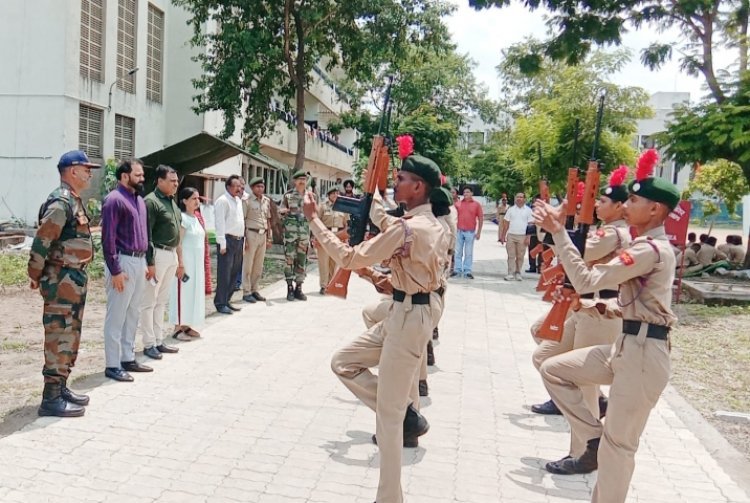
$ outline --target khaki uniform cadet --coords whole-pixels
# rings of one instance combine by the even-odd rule
[[[683,274],[699,271],[703,268],[694,249],[690,246],[687,246],[684,251],[684,260],[683,257],[683,251],[678,248],[674,247],[676,270],[678,275],[682,266]]]
[[[614,288],[580,295],[579,306],[570,310],[564,324],[562,338],[559,342],[535,338],[536,334],[546,316],[542,317],[532,328],[532,333],[538,345],[532,356],[533,363],[538,371],[547,359],[575,349],[612,344],[622,332],[622,323],[620,310],[617,301],[618,292]],[[631,243],[628,224],[620,218],[606,223],[596,230],[592,230],[587,237],[584,257],[587,267],[591,268],[598,263],[605,263],[612,259]],[[602,417],[607,403],[600,399],[600,391],[597,385],[581,386],[581,392],[585,403],[591,413],[597,417]],[[624,203],[628,197],[627,189],[621,184],[613,186],[609,185],[602,190],[601,197],[608,204]],[[582,455],[585,450],[588,438],[579,438],[576,430],[571,430],[569,456],[576,457]],[[543,404],[532,406],[532,411],[539,413],[547,413],[560,412],[552,400]],[[549,472],[560,474],[567,474],[566,467],[561,461],[548,463],[546,467]],[[614,210],[613,218],[621,216],[622,210]],[[602,207],[602,214],[606,215]]]
[[[304,187],[307,176],[303,170],[297,170],[292,177],[295,183],[295,187],[283,195],[281,205],[283,215],[282,222],[284,237],[284,245],[285,261],[284,274],[288,287],[287,300],[307,300],[306,294],[302,293],[301,287],[306,277],[307,255],[310,243],[310,228],[302,212],[302,207],[305,191]],[[294,281],[297,286],[292,286]]]
[[[51,193],[40,209],[38,227],[32,246],[28,266],[28,275],[34,289],[38,286],[44,301],[43,314],[45,363],[43,368],[44,384],[43,399],[38,412],[40,416],[54,416],[67,417],[82,416],[89,401],[88,396],[75,394],[67,387],[66,382],[75,363],[80,342],[83,315],[86,299],[88,277],[84,269],[92,261],[94,253],[88,217],[80,197],[70,185],[64,181]],[[57,165],[62,177],[67,170],[80,166],[86,168],[101,168],[98,164],[90,163],[85,153],[77,150],[63,155]],[[84,190],[88,185],[88,180],[83,180],[81,174],[71,174]]]
[[[253,188],[259,185],[265,185],[262,177],[255,177],[250,180],[251,195],[242,202],[245,225],[245,246],[243,260],[243,300],[250,303],[267,300],[259,294],[259,281],[262,276],[264,262],[266,251],[273,243],[273,237],[271,221],[271,202],[269,197],[262,193],[260,198],[254,194]]]
[[[321,245],[342,267],[353,270],[380,263],[388,258],[394,292],[393,301],[386,317],[333,356],[331,364],[333,371],[352,392],[376,413],[376,432],[380,453],[380,479],[376,498],[379,503],[401,503],[403,499],[400,480],[402,447],[407,439],[415,442],[429,427],[426,421],[410,404],[410,391],[418,373],[420,359],[432,331],[442,311],[442,299],[438,291],[442,282],[445,257],[443,228],[434,216],[430,204],[421,204],[408,210],[404,216],[375,237],[353,248],[341,242],[316,218],[311,221],[311,230]],[[401,170],[422,177],[432,188],[440,185],[440,171],[430,159],[412,155],[403,160]],[[378,376],[368,369],[379,366]]]
[[[326,200],[318,207],[318,216],[326,227],[333,232],[336,233],[347,227],[350,216],[346,213],[334,211],[333,208],[338,192],[338,187],[334,186],[328,190]],[[320,281],[320,293],[324,295],[326,287],[333,277],[335,271],[336,265],[332,258],[328,255],[322,247],[319,247],[317,251]]]
[[[667,383],[670,371],[668,333],[676,318],[670,308],[675,265],[674,254],[665,233],[662,215],[644,217],[648,201],[662,203],[671,210],[676,207],[680,198],[677,188],[663,179],[645,178],[631,183],[630,192],[642,198],[627,202],[627,212],[645,211],[629,218],[648,218],[638,237],[617,258],[589,269],[581,258],[564,229],[558,230],[553,235],[560,259],[570,280],[577,292],[584,293],[620,287],[620,301],[623,319],[623,332],[613,345],[602,345],[579,349],[549,359],[543,363],[540,370],[548,391],[578,436],[589,439],[583,456],[563,461],[574,472],[596,469],[598,460],[598,478],[591,502],[621,503],[625,501],[634,468],[634,456],[649,414]],[[607,419],[604,426],[583,401],[581,385],[611,384]]]

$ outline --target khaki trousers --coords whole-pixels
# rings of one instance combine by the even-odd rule
[[[523,267],[526,251],[526,235],[516,234],[506,234],[506,248],[508,256],[508,274],[512,275],[517,273],[520,274],[523,272]]]
[[[433,328],[442,311],[442,298],[433,292],[430,297],[430,305],[411,305],[410,298],[405,302],[392,302],[385,319],[371,327],[355,340],[335,353],[331,362],[332,369],[346,387],[366,405],[376,412],[376,432],[380,454],[380,477],[376,500],[380,503],[403,503],[401,484],[401,459],[403,443],[403,423],[407,407],[412,402],[411,393],[419,368],[420,362]],[[369,370],[376,365],[379,369],[377,377]]]
[[[327,287],[333,277],[337,264],[320,245],[316,250],[318,261],[319,269],[320,287],[323,288]]]
[[[598,453],[598,476],[592,499],[593,503],[624,503],[634,468],[634,456],[651,410],[668,382],[670,371],[668,342],[645,337],[647,325],[644,324],[638,336],[620,334],[614,344],[596,346],[574,350],[546,360],[540,370],[547,390],[570,424],[571,428],[579,438],[587,439],[601,438]],[[581,387],[598,384],[611,384],[607,416],[603,426],[597,415],[593,414],[584,401]]]
[[[242,280],[243,294],[248,295],[252,293],[257,292],[259,287],[258,283],[262,275],[265,255],[266,251],[266,234],[261,234],[257,232],[246,230],[245,237],[246,248],[243,253],[242,272]]]
[[[532,325],[532,335],[538,344],[532,356],[533,365],[539,370],[543,363],[553,357],[576,349],[602,345],[611,345],[622,331],[622,318],[606,318],[598,314],[595,308],[588,308],[577,311],[569,311],[563,329],[562,339],[558,342],[537,338],[536,334],[547,315],[545,315]],[[581,385],[580,389],[585,405],[595,417],[599,418],[599,402],[600,390],[598,385]],[[578,431],[571,428],[571,434],[569,454],[574,457],[580,456],[585,451],[588,438],[581,438]]]
[[[169,301],[172,282],[176,280],[176,271],[178,264],[177,252],[154,248],[154,255],[155,279],[157,284],[146,281],[140,301],[139,319],[137,331],[141,336],[144,348],[162,345],[164,336],[164,324],[166,307]]]

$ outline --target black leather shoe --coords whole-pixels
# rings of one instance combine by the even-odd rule
[[[243,301],[247,302],[248,303],[256,303],[257,301],[255,297],[251,294],[247,294],[249,295],[245,295],[242,297]]]
[[[585,474],[595,471],[598,467],[597,455],[600,438],[588,440],[586,449],[580,457],[576,458],[564,458],[560,461],[547,463],[545,467],[550,473],[562,475]]]
[[[216,311],[219,313],[229,315],[233,314],[233,312],[229,307],[225,306],[221,305],[223,306],[216,306]]]
[[[551,399],[541,404],[536,404],[531,406],[531,411],[538,414],[549,415],[562,415],[562,413],[553,401]]]
[[[156,360],[161,360],[163,357],[161,353],[156,347],[152,346],[151,347],[145,348],[144,347],[143,355]]]
[[[321,287],[319,291],[320,296],[321,295],[325,295],[325,289],[326,291],[325,287]]]
[[[608,398],[604,396],[600,396],[598,400],[600,415],[600,419],[604,418],[606,415],[608,404]]]
[[[235,311],[236,312],[241,311],[241,308],[234,306],[231,304],[227,304],[227,306],[231,311]]]
[[[434,366],[435,364],[435,359],[432,341],[430,341],[432,340],[428,341],[427,350],[427,365],[430,366]]]
[[[165,344],[163,344],[156,346],[156,348],[160,353],[169,353],[173,354],[179,352],[179,349],[175,347],[169,346]]]
[[[253,292],[251,295],[258,301],[263,302],[267,301],[265,300],[267,299],[257,292]]]
[[[414,448],[418,447],[418,437],[427,433],[429,429],[429,424],[425,418],[410,404],[407,409],[403,425],[403,447],[410,448]],[[377,446],[377,440],[376,435],[372,435],[372,442]]]
[[[438,340],[439,336],[439,332],[438,327],[435,327],[433,330],[432,339],[434,340]]]
[[[132,376],[127,372],[120,368],[109,367],[106,368],[104,373],[106,377],[122,382],[133,382],[134,380]]]
[[[43,398],[38,411],[38,416],[74,417],[84,416],[85,410],[83,406],[65,400],[62,394],[62,383],[44,383]]]
[[[61,387],[61,395],[63,399],[67,402],[75,404],[80,406],[84,406],[88,405],[90,400],[89,396],[82,394],[75,393],[66,386],[66,381],[63,381]]]
[[[454,271],[453,270],[450,274],[450,277],[454,277],[458,275],[458,273]]]
[[[474,279],[474,277],[471,273],[467,273],[465,277],[469,279]]]
[[[421,396],[425,397],[429,396],[429,392],[428,387],[427,380],[419,380],[419,396]]]
[[[525,270],[526,273],[537,273],[537,270],[535,269],[530,268],[530,269]]]
[[[153,368],[142,364],[134,360],[129,362],[121,362],[122,370],[129,372],[153,372]]]

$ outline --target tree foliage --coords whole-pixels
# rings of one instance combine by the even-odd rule
[[[440,18],[451,9],[439,0],[349,0],[342,2],[322,0],[172,0],[175,4],[185,7],[192,16],[189,22],[195,32],[191,42],[202,50],[197,57],[204,74],[193,82],[198,92],[195,98],[195,112],[222,111],[225,120],[222,135],[227,138],[234,132],[236,119],[243,118],[242,133],[245,143],[256,142],[274,130],[277,122],[270,104],[272,99],[280,99],[286,109],[296,110],[298,150],[294,168],[302,168],[305,156],[305,92],[311,84],[310,73],[317,62],[326,61],[329,70],[339,67],[353,79],[371,79],[378,66],[403,59],[408,47],[415,45],[427,45],[444,40],[447,32]],[[217,25],[216,31],[206,31],[207,24]]]
[[[744,97],[740,95],[732,97],[720,104],[708,102],[692,107],[684,106],[677,109],[668,124],[666,131],[657,137],[658,141],[666,146],[668,152],[680,164],[704,163],[717,159],[727,159],[735,162],[742,168],[740,173],[746,184],[750,177],[750,93]]]
[[[470,160],[472,177],[481,184],[485,195],[492,199],[499,199],[503,193],[512,194],[525,190],[523,173],[517,168],[511,155],[508,147],[497,142],[493,142],[484,146],[481,151]]]
[[[564,187],[568,168],[572,166],[584,167],[592,154],[599,92],[604,91],[606,95],[599,149],[595,157],[603,162],[606,170],[612,169],[621,163],[634,163],[636,152],[631,145],[631,137],[636,131],[636,119],[649,117],[653,114],[647,104],[648,96],[642,88],[616,86],[607,78],[627,61],[628,53],[623,50],[612,53],[595,52],[577,66],[566,65],[547,58],[540,59],[537,73],[532,76],[517,71],[514,63],[505,59],[498,68],[511,106],[514,111],[514,125],[508,137],[498,140],[504,142],[515,169],[522,173],[526,187],[534,186],[541,176],[545,176],[556,191]],[[509,59],[524,52],[529,45],[536,43],[532,40],[511,48],[504,53]],[[577,147],[575,143],[576,123],[579,131]],[[541,146],[542,160],[540,167],[538,151]]]
[[[737,206],[745,195],[750,191],[750,186],[743,176],[742,169],[738,164],[722,159],[718,159],[699,168],[688,186],[688,194],[698,190],[712,201],[714,205],[708,205],[708,210],[704,209],[704,213],[708,216],[718,213],[721,203],[725,204],[729,214],[734,216]]]
[[[668,40],[658,36],[641,54],[641,63],[652,69],[658,68],[677,52],[681,69],[689,75],[702,75],[716,104],[723,102],[739,82],[748,78],[748,18],[750,11],[750,0],[602,0],[594,2],[583,0],[524,0],[523,4],[532,11],[543,6],[552,13],[547,23],[552,33],[549,39],[536,45],[519,61],[527,71],[534,71],[535,63],[543,56],[573,64],[581,63],[595,46],[621,45],[623,34],[632,26],[638,29],[654,29],[658,34],[675,27],[681,33],[681,40]],[[735,51],[737,64],[735,73],[715,67],[714,53],[718,47]],[[503,7],[510,4],[510,0],[469,0],[469,4],[478,9],[494,6]]]

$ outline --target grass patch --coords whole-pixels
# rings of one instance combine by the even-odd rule
[[[0,351],[5,352],[19,352],[28,350],[30,346],[28,343],[21,341],[2,341],[0,344]]]
[[[28,282],[27,270],[28,258],[28,254],[12,254],[4,253],[0,255],[0,286],[16,286],[24,284]]]

